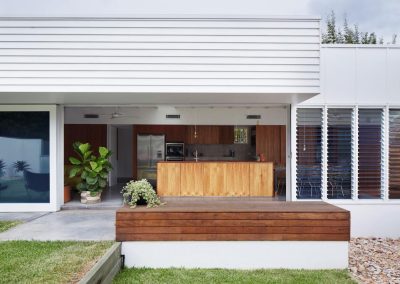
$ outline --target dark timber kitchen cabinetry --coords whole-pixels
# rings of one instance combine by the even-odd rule
[[[186,143],[189,144],[233,144],[233,126],[206,126],[202,125],[198,126],[191,125],[186,127]],[[197,132],[197,135],[194,133]]]

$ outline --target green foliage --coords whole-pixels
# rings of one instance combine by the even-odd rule
[[[3,232],[8,230],[20,224],[22,222],[18,221],[0,221],[0,232]]]
[[[193,284],[214,283],[235,284],[240,283],[263,284],[269,283],[318,284],[338,283],[343,284],[355,284],[356,282],[352,280],[347,270],[307,270],[285,269],[268,269],[246,270],[222,269],[189,269],[177,268],[163,269],[133,268],[131,269],[124,269],[118,274],[113,283],[146,283],[159,284],[163,283],[176,284]]]
[[[20,172],[24,172],[26,170],[30,169],[30,165],[25,161],[16,161],[13,165],[14,168],[17,173]]]
[[[340,26],[337,26],[336,21],[336,17],[334,11],[332,10],[326,21],[326,32],[322,34],[322,43],[325,44],[377,44],[377,35],[373,32],[370,33],[366,32],[360,32],[357,23],[352,28],[349,24],[346,15],[344,18],[343,29],[343,33]],[[379,44],[383,44],[383,38],[379,39]]]
[[[78,283],[85,274],[113,244],[112,242],[54,241],[2,241],[0,244],[0,283],[27,283],[31,284],[54,283]]]
[[[81,179],[81,181],[77,186],[78,191],[89,191],[93,197],[99,192],[106,188],[107,184],[108,173],[112,170],[112,166],[108,159],[113,153],[104,147],[99,147],[98,151],[98,155],[94,155],[91,149],[91,145],[88,143],[74,142],[73,148],[78,157],[70,157],[69,160],[72,165],[69,174],[70,179],[78,175]]]
[[[397,43],[397,34],[393,34],[392,38],[392,42],[390,43],[395,44]]]
[[[322,35],[322,43],[326,43],[327,44],[331,43],[336,43],[338,38],[336,27],[336,18],[333,10],[331,13],[328,17],[326,22],[327,24],[326,33]]]
[[[129,205],[133,208],[136,207],[138,201],[141,199],[145,200],[147,204],[147,207],[156,207],[162,204],[160,200],[152,186],[146,179],[143,179],[138,181],[130,181],[123,187],[122,191],[124,199],[124,203]]]

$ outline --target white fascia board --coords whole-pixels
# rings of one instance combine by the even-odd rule
[[[218,14],[212,15],[190,14],[131,14],[126,16],[116,17],[113,15],[100,17],[95,15],[88,14],[87,16],[69,16],[39,17],[26,16],[8,17],[0,17],[0,20],[72,20],[78,20],[82,21],[87,20],[93,21],[94,20],[120,21],[129,20],[158,20],[162,19],[195,20],[220,20],[225,21],[230,19],[234,20],[259,21],[272,20],[277,21],[281,20],[290,21],[315,21],[319,22],[322,18],[319,16],[311,16],[301,15],[297,16],[289,15],[229,15],[222,15]]]

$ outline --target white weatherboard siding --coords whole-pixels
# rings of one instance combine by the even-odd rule
[[[124,19],[102,18],[0,18],[0,92],[61,92],[158,93],[160,97],[164,93],[214,93],[303,94],[303,99],[319,92],[319,18],[255,18],[136,18]],[[64,95],[61,102],[74,103]],[[56,100],[53,94],[47,99]]]

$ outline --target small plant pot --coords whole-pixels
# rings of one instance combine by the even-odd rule
[[[91,195],[89,191],[85,191],[81,192],[81,203],[86,204],[93,204],[100,203],[101,201],[101,192],[99,192],[94,196]]]
[[[136,204],[139,206],[140,205],[147,205],[147,201],[141,197],[137,202]]]
[[[66,203],[70,201],[71,201],[71,186],[67,185],[65,185],[64,188],[64,203]]]

